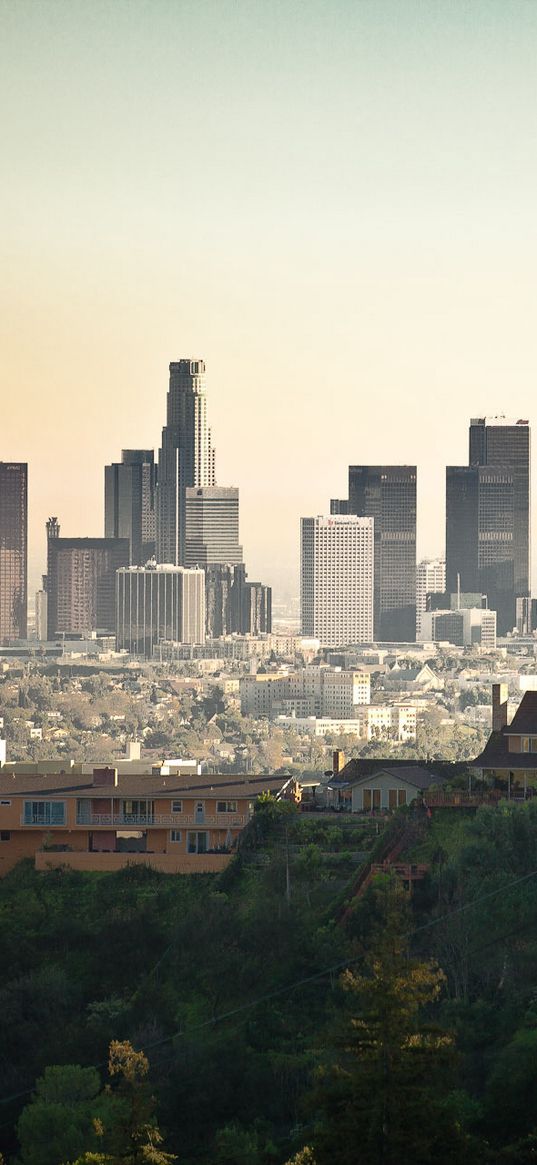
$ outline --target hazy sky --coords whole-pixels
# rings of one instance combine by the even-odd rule
[[[121,447],[158,447],[164,417],[168,362],[185,356],[205,358],[219,483],[241,488],[241,535],[251,576],[272,580],[297,571],[300,515],[327,512],[329,496],[345,496],[348,462],[418,462],[420,553],[438,553],[444,546],[444,464],[466,462],[468,417],[501,410],[536,422],[535,389],[537,370],[537,3],[533,0],[383,1],[379,0],[129,0],[0,0],[0,207],[1,459],[29,460],[32,585],[45,563],[44,521],[57,513],[65,535],[102,534],[103,464],[120,458]]]

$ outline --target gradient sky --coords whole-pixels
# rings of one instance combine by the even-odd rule
[[[158,447],[165,411],[168,362],[185,356],[205,358],[219,483],[241,488],[241,535],[251,576],[295,584],[301,515],[328,512],[329,496],[345,496],[348,462],[418,462],[420,554],[444,549],[444,464],[466,462],[469,416],[502,411],[537,422],[537,4],[534,0],[391,2],[380,0],[107,0],[0,0],[0,259],[1,459],[29,461],[32,588],[45,564],[44,519],[57,513],[65,535],[102,534],[103,465],[126,447]]]

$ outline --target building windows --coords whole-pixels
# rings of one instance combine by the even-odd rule
[[[205,832],[189,832],[187,840],[187,852],[190,854],[203,854],[207,852],[208,846],[208,834]]]
[[[237,813],[237,801],[217,801],[217,813]]]
[[[172,829],[170,831],[170,841],[173,843],[180,843],[182,840],[182,830]]]
[[[24,825],[31,825],[46,826],[53,825],[65,825],[65,802],[28,801],[24,801]]]
[[[182,800],[174,800],[171,805],[172,813],[182,813]]]
[[[0,842],[9,842],[11,839],[11,832],[8,830],[0,830]]]
[[[122,801],[122,816],[126,822],[136,824],[153,824],[153,802],[144,800],[129,800]]]

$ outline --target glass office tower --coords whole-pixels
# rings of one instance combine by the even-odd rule
[[[509,420],[504,416],[471,419],[469,433],[469,465],[493,466],[502,467],[512,473],[514,506],[513,531],[513,560],[514,578],[513,625],[515,617],[516,597],[527,597],[530,593],[530,469],[531,431],[527,420]]]
[[[416,496],[417,474],[416,466],[349,466],[349,485],[348,514],[374,518],[374,638],[383,641],[409,642],[415,640],[416,610]]]
[[[0,638],[27,638],[27,490],[28,468],[27,463],[0,462]]]

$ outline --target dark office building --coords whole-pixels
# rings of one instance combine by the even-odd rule
[[[416,621],[416,493],[417,471],[415,466],[349,466],[348,514],[374,518],[374,635],[377,640],[386,641],[408,642],[415,639]]]
[[[246,572],[244,564],[230,564],[221,563],[208,565],[205,569],[206,589],[206,629],[208,638],[216,638],[242,631],[242,602],[243,590],[246,584]]]
[[[47,598],[47,638],[51,640],[61,635],[88,635],[96,631],[115,632],[116,616],[116,570],[129,566],[130,544],[128,539],[84,538],[59,538],[59,526],[54,518],[53,535],[48,538]]]
[[[239,543],[239,490],[234,487],[202,486],[185,488],[185,552],[184,563],[186,567],[207,566],[213,564],[240,564],[243,560],[242,547]]]
[[[207,637],[213,638],[236,633],[256,636],[270,633],[272,629],[272,591],[270,587],[258,582],[247,582],[244,564],[214,564],[205,567],[206,589],[206,619]]]
[[[272,588],[259,582],[246,583],[243,588],[241,608],[242,624],[240,629],[242,633],[257,636],[270,633],[272,629]]]
[[[156,469],[153,450],[122,450],[122,463],[114,463],[105,467],[105,538],[128,538],[130,543],[131,564],[141,566],[154,556],[156,551]]]
[[[453,594],[459,589],[463,592],[486,594],[489,608],[497,612],[498,633],[503,634],[513,627],[515,619],[514,566],[514,490],[513,473],[507,468],[474,465],[466,467],[446,467],[446,589]]]
[[[348,499],[331,499],[330,504],[330,515],[346,515],[350,512]]]
[[[469,434],[469,465],[498,466],[512,472],[514,499],[513,550],[514,574],[514,597],[527,597],[530,593],[530,468],[531,434],[528,420],[509,420],[504,417],[485,417],[471,419]],[[516,617],[516,603],[514,602],[510,627],[514,626]]]
[[[11,638],[26,638],[27,632],[27,488],[28,468],[26,463],[0,462],[0,639]]]

